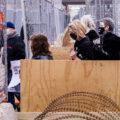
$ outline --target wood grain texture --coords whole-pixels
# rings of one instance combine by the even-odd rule
[[[69,60],[69,57],[71,46],[72,45],[65,47],[51,47],[50,50],[52,53],[54,61],[55,60]]]
[[[54,99],[64,94],[75,91],[85,91],[92,92],[104,95],[109,97],[119,105],[120,105],[120,61],[63,61],[65,60],[59,61],[40,61],[32,60],[34,61],[28,60],[22,60],[21,63],[21,111],[24,112],[42,112],[49,104]]]
[[[37,116],[41,114],[42,113],[38,113],[36,112],[37,113],[32,112],[34,113],[27,113],[29,112],[25,113],[27,112],[21,113],[23,112],[18,112],[17,114],[16,112],[18,119],[19,120],[34,120]]]
[[[16,113],[17,115],[18,120],[33,120],[41,114],[41,112],[18,112],[20,113]],[[82,113],[78,112],[55,112],[57,113],[53,113],[47,114],[45,118],[43,119],[46,120],[57,120],[55,119],[61,116],[64,116],[69,114],[72,115],[80,115],[78,116],[83,115]],[[113,116],[116,114],[114,112],[110,113],[111,112],[101,112],[103,113],[108,115],[108,114]],[[100,113],[95,112],[97,113],[93,112],[94,113],[90,112],[92,114],[96,115],[96,117],[99,113],[100,115]],[[80,120],[80,118],[77,119],[72,119],[74,120]],[[73,120],[71,119],[73,118],[69,118],[69,119],[66,120]],[[106,118],[102,119],[105,120],[106,120]]]

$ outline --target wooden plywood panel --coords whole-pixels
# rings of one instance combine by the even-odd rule
[[[51,47],[50,49],[52,53],[54,61],[55,60],[69,60],[69,57],[71,46],[66,46],[68,47]]]
[[[37,60],[31,61],[27,60],[23,60],[21,63],[21,111],[24,112],[40,112],[44,110],[53,99],[67,93],[74,91],[85,91],[97,93],[105,95],[111,98],[120,106],[120,62],[118,61],[63,61],[65,60],[59,61],[35,61]]]
[[[17,114],[16,112],[18,119],[19,120],[34,120],[37,116],[41,114],[42,113],[26,113],[18,112]]]

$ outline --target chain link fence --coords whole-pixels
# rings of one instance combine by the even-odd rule
[[[83,4],[80,8],[78,15],[74,18],[76,18],[80,19],[83,15],[87,14],[91,14],[93,17],[95,21],[95,22],[98,29],[99,23],[99,22],[102,18],[109,17],[113,19],[115,24],[115,33],[120,36],[120,13],[119,15],[120,11],[120,0],[86,0],[86,4],[83,8]]]
[[[2,44],[3,42],[0,42],[1,43],[0,54],[1,52],[0,57],[0,103],[5,99],[7,98],[7,41],[6,37],[7,39],[6,34],[6,29],[5,31],[6,25],[6,0],[0,0],[0,32],[1,30],[0,38],[3,38],[4,42],[4,50],[5,49],[4,53],[6,58],[5,60],[5,64],[3,65],[2,61],[2,57],[1,53],[2,55],[3,46]]]
[[[17,34],[20,34],[20,32],[22,24],[22,13],[21,0],[7,0],[7,8],[6,15],[7,21],[10,21],[14,23],[15,25]]]
[[[28,40],[29,40],[31,35],[35,33],[42,33],[48,36],[49,42],[52,46],[53,45],[55,41],[61,37],[61,33],[63,33],[66,27],[70,20],[70,16],[66,13],[62,4],[62,0],[24,0],[9,0],[11,1],[7,1],[7,19],[8,21],[12,21],[15,24],[17,33],[20,34],[20,32],[23,25],[24,33],[24,37],[26,45],[26,53],[28,54],[28,48],[29,50]],[[59,41],[56,43],[59,44]]]
[[[82,16],[88,14],[92,15],[93,18],[95,22],[96,26],[96,30],[98,30],[99,24],[99,22],[102,18],[109,17],[113,19],[115,26],[114,33],[119,36],[120,36],[120,11],[119,6],[120,8],[120,0],[85,0],[86,5],[85,3],[85,5],[80,5],[79,11],[78,14],[72,19],[81,19]],[[102,46],[102,41],[99,40],[101,39],[96,39],[98,40],[94,41],[96,45],[97,44]]]
[[[25,40],[29,40],[31,35],[35,33],[42,33],[48,36],[49,43],[52,45],[56,44],[55,43],[56,40],[57,42],[57,44],[62,46],[62,39],[60,42],[59,38],[63,35],[60,34],[63,33],[65,28],[69,22],[69,20],[67,14],[66,14],[62,5],[62,1],[61,0],[57,1],[49,0],[37,0],[39,1],[31,0],[22,0],[23,19],[24,30]],[[26,52],[29,48],[28,41],[26,41]],[[57,40],[58,37],[58,42]],[[27,56],[29,56],[28,54]]]
[[[24,28],[24,30],[26,26],[26,28],[27,39],[30,39],[30,36],[35,33],[39,33],[39,32],[44,34],[48,36],[50,44],[53,45],[57,38],[60,34],[64,32],[64,30],[67,25],[68,22],[69,24],[69,19],[63,8],[62,4],[61,6],[62,1],[61,0],[57,1],[49,0],[37,0],[39,1],[31,0],[22,0],[23,2],[23,12],[25,17],[23,18],[26,20],[23,20],[25,25]]]

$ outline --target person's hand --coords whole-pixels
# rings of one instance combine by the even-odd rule
[[[74,50],[71,50],[70,55],[70,57],[72,57],[77,54],[76,53]]]
[[[81,60],[76,56],[76,52],[73,50],[71,50],[70,54],[70,58],[73,60]]]

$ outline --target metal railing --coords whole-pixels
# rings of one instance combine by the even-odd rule
[[[7,88],[8,84],[7,80],[8,82],[7,77],[7,42],[6,27],[6,0],[0,0],[0,11],[3,15],[3,18],[0,19],[2,19],[0,24],[2,33],[0,37],[3,37],[4,42],[4,46],[0,46],[3,47],[4,47],[5,61],[4,65],[3,66],[2,59],[2,54],[0,57],[0,94],[2,94],[2,97],[0,99],[0,103],[7,98],[8,91]],[[2,52],[2,49],[4,48],[0,49],[0,52]]]

